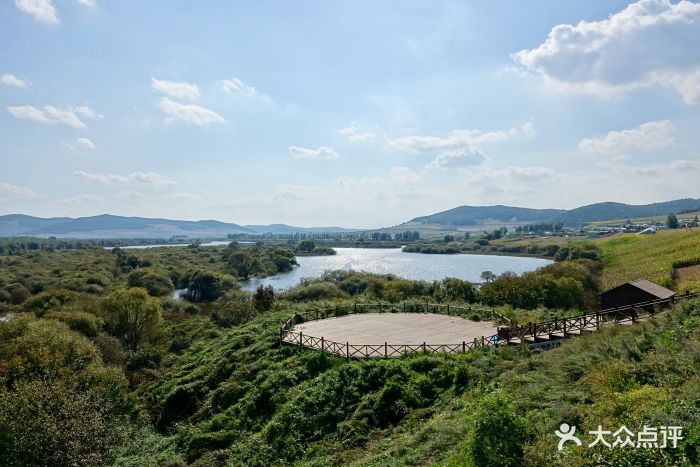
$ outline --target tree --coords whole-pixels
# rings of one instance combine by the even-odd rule
[[[699,225],[699,220],[697,215],[695,215],[693,220],[692,225],[694,227],[698,227]]]
[[[445,243],[453,242],[454,240],[454,236],[447,234],[449,235],[445,235],[444,240]]]
[[[496,276],[493,272],[486,270],[488,271],[483,271],[480,276],[483,281],[487,282],[492,282],[496,277]]]
[[[228,260],[228,267],[240,277],[247,279],[251,274],[255,272],[258,267],[258,261],[251,253],[244,251],[237,251],[230,256]]]
[[[276,294],[274,288],[270,285],[266,286],[260,285],[255,291],[252,296],[252,302],[254,307],[259,311],[265,311],[270,309],[274,303],[276,298]]]
[[[150,296],[144,288],[130,288],[114,291],[104,299],[103,308],[105,315],[105,320],[111,323],[115,334],[124,340],[125,344],[132,350],[137,350],[141,344],[154,339],[157,333],[162,316],[160,301],[156,298]]]
[[[677,229],[679,225],[678,219],[677,218],[674,213],[672,213],[668,215],[668,216],[666,224],[669,228],[673,229]]]
[[[315,247],[315,243],[313,241],[309,240],[305,240],[301,242],[300,243],[298,247],[299,251],[305,252],[309,252],[313,251]]]
[[[217,299],[229,290],[236,288],[237,284],[236,279],[230,275],[224,274],[209,270],[196,270],[189,273],[185,278],[187,285],[187,292],[184,297],[193,302],[210,302]],[[235,253],[234,257],[240,254],[247,255],[246,253]]]

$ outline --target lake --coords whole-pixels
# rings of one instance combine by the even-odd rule
[[[318,277],[328,270],[347,270],[364,271],[380,274],[392,274],[409,279],[430,281],[442,279],[446,277],[455,277],[473,282],[482,282],[480,274],[487,270],[497,274],[509,271],[519,274],[551,264],[552,260],[530,257],[522,257],[487,255],[456,254],[452,255],[436,254],[404,253],[400,249],[334,248],[338,254],[330,256],[296,257],[299,264],[293,271],[263,278],[254,278],[240,283],[244,290],[253,290],[260,285],[271,285],[278,290],[284,290],[293,287],[303,278]]]

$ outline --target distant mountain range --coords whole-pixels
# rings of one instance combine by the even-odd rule
[[[700,210],[700,199],[687,198],[676,200],[644,205],[634,205],[612,202],[605,202],[588,205],[569,210],[553,209],[537,209],[514,207],[498,205],[494,206],[462,206],[434,214],[415,218],[405,224],[399,225],[394,229],[409,228],[422,225],[435,225],[447,227],[475,227],[499,223],[510,224],[523,224],[562,221],[564,225],[572,227],[581,226],[589,222],[644,217],[651,217],[655,211],[657,216],[665,216],[672,212]]]
[[[152,218],[115,216],[106,214],[88,217],[72,218],[65,217],[41,218],[18,214],[0,216],[0,237],[24,236],[68,238],[107,238],[114,239],[137,238],[169,238],[175,236],[194,238],[219,238],[231,234],[256,234],[269,233],[278,234],[332,232],[350,232],[362,230],[337,227],[297,227],[284,224],[258,225],[242,225],[211,220],[189,221]],[[672,212],[676,213],[700,210],[700,199],[689,198],[644,205],[634,205],[612,202],[597,203],[569,210],[553,209],[538,209],[504,206],[462,206],[434,214],[415,218],[408,222],[384,230],[398,231],[407,230],[427,230],[434,228],[449,230],[463,227],[476,229],[493,228],[503,225],[512,225],[562,221],[566,226],[577,227],[590,222],[645,217],[651,217],[654,211],[659,219]]]
[[[338,227],[316,227],[308,228],[291,226],[283,224],[242,226],[234,223],[227,223],[214,220],[188,221],[151,218],[115,216],[106,214],[97,216],[74,218],[41,218],[18,214],[0,216],[0,237],[24,236],[68,238],[108,238],[112,239],[129,238],[169,238],[175,236],[185,236],[191,238],[207,238],[224,237],[229,234],[253,234],[268,233],[287,234],[292,233],[335,232],[354,231],[358,229],[346,229]]]

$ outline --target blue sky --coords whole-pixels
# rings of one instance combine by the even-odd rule
[[[0,3],[0,188],[0,212],[52,216],[76,216],[106,213],[192,219],[213,218],[232,222],[379,227],[464,204],[567,208],[607,200],[638,203],[697,196],[700,162],[700,3],[645,0],[639,2],[541,1],[402,1],[198,2],[106,0],[14,0]]]

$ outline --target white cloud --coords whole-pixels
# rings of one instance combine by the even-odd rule
[[[77,138],[76,143],[79,146],[86,149],[96,149],[96,146],[90,139],[82,137],[81,138]]]
[[[668,120],[662,120],[642,124],[635,128],[618,131],[611,131],[605,135],[596,137],[583,139],[579,144],[579,149],[584,152],[623,156],[630,157],[624,153],[631,151],[648,151],[671,147],[675,146],[675,140],[673,136],[674,125]]]
[[[99,195],[93,194],[82,194],[72,197],[63,199],[58,201],[58,203],[71,205],[76,204],[81,204],[92,203],[105,202],[104,198],[100,197]]]
[[[77,128],[86,128],[87,125],[81,120],[81,117],[95,119],[104,117],[86,106],[69,106],[61,108],[50,105],[47,105],[40,109],[30,105],[23,106],[8,106],[7,109],[15,118],[30,120],[35,122],[48,124],[61,123]]]
[[[66,142],[62,143],[63,146],[71,150],[80,149],[90,149],[88,150],[96,149],[96,145],[88,138],[81,137],[76,139],[75,143],[71,144]]]
[[[202,126],[218,123],[224,123],[225,121],[221,115],[213,111],[197,105],[191,104],[184,104],[177,102],[163,96],[158,105],[171,119],[181,120],[187,123]]]
[[[4,85],[11,86],[21,88],[26,88],[28,85],[27,81],[18,78],[11,74],[7,73],[2,76],[0,80]]]
[[[253,97],[257,97],[268,100],[270,98],[267,95],[259,92],[256,88],[248,85],[238,78],[234,78],[220,81],[220,84],[223,91],[229,94],[234,94]]]
[[[31,16],[38,21],[49,24],[55,24],[59,23],[55,8],[51,0],[15,0],[16,7],[25,13]]]
[[[175,182],[160,174],[152,172],[134,172],[125,176],[112,174],[99,174],[83,171],[77,171],[73,174],[89,181],[105,184],[139,184],[152,185],[157,187],[171,185],[175,185]]]
[[[163,80],[159,80],[152,77],[151,80],[151,85],[153,89],[157,91],[179,99],[188,99],[193,100],[201,96],[199,88],[196,84]]]
[[[700,27],[700,4],[684,0],[673,4],[668,0],[639,0],[604,20],[591,22],[581,21],[577,25],[561,24],[554,27],[544,42],[534,49],[521,51],[512,55],[513,59],[528,71],[541,75],[547,82],[564,91],[584,92],[606,96],[656,84],[674,89],[688,104],[700,102]]]
[[[428,169],[452,169],[483,164],[486,160],[486,156],[481,150],[476,147],[471,146],[457,150],[449,151],[440,154],[425,167]]]
[[[92,8],[96,7],[96,3],[95,0],[78,0],[78,3],[82,5],[87,7]]]
[[[467,146],[503,141],[519,135],[532,136],[534,133],[534,125],[529,121],[520,128],[513,128],[506,130],[482,131],[474,129],[458,129],[451,131],[446,137],[414,135],[400,137],[390,141],[389,145],[402,150],[416,153],[421,152],[430,152],[440,150],[458,149]]]
[[[361,142],[368,141],[375,138],[377,134],[370,132],[363,132],[358,130],[353,122],[349,127],[336,130],[340,135],[344,136],[349,140],[355,142]]]
[[[141,200],[146,199],[146,196],[140,192],[131,190],[132,191],[124,191],[117,194],[116,197],[120,199],[131,200]]]
[[[420,175],[414,172],[407,167],[393,167],[390,169],[390,173],[393,178],[401,182],[410,183],[415,183],[420,182],[424,179]]]
[[[505,171],[506,174],[513,179],[527,181],[540,180],[550,178],[554,176],[555,172],[551,169],[543,167],[508,167]]]
[[[316,149],[311,149],[302,147],[294,146],[289,146],[289,153],[295,158],[320,159],[336,159],[340,158],[340,154],[333,149],[325,146],[321,146]]]
[[[4,182],[0,182],[0,199],[13,197],[28,198],[36,197],[39,195],[30,189],[21,187]]]

